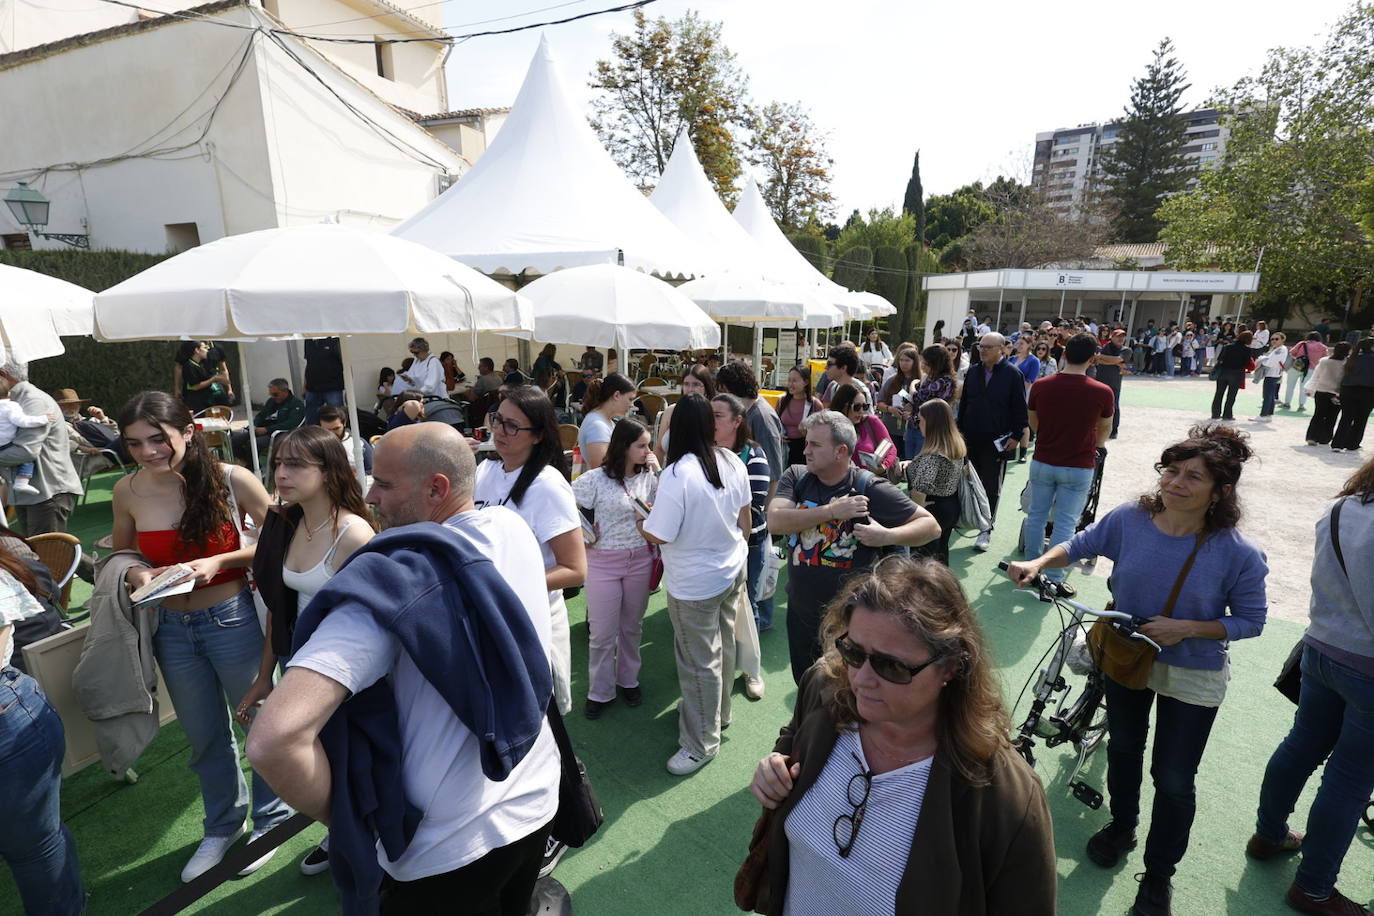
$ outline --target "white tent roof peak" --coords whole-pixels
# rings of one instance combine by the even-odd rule
[[[685,126],[678,137],[669,160],[650,200],[674,225],[695,242],[707,247],[721,264],[733,270],[747,271],[760,274],[764,272],[757,246],[747,232],[730,216],[700,164]]]
[[[485,273],[534,271],[546,273],[564,267],[623,261],[625,266],[663,275],[692,275],[711,269],[713,259],[678,231],[624,174],[607,153],[578,106],[574,104],[557,68],[546,36],[540,42],[506,122],[478,163],[456,184],[393,230],[394,235],[429,246]]]

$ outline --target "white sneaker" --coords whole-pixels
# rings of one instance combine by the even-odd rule
[[[973,548],[981,552],[985,552],[990,549],[990,541],[991,531],[982,531],[978,535]]]
[[[1320,444],[1314,440],[1309,439],[1305,441],[1307,446],[1317,446]]]
[[[678,776],[684,776],[696,772],[714,757],[697,757],[685,749],[680,748],[667,763],[667,769],[670,774]]]
[[[233,834],[216,837],[205,837],[182,871],[181,877],[182,883],[188,883],[222,861],[231,846],[247,832],[247,825],[243,824]]]
[[[17,483],[12,486],[13,493],[17,495],[22,495],[29,498],[40,499],[42,494],[28,482]]]
[[[744,693],[747,698],[751,700],[761,700],[765,695],[766,689],[764,681],[760,678],[745,674],[743,676],[744,686]]]
[[[238,872],[238,877],[245,877],[250,875],[267,863],[278,852],[276,847]],[[273,828],[258,828],[254,829],[249,839],[250,843],[256,840],[270,831]]]
[[[309,876],[322,873],[330,868],[328,849],[325,844],[321,844],[312,849],[310,853],[302,859],[299,866],[302,874]]]

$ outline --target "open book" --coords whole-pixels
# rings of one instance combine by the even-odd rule
[[[171,596],[191,592],[194,586],[194,577],[192,568],[186,564],[176,564],[166,569],[157,576],[130,594],[131,602],[135,605],[155,603]]]

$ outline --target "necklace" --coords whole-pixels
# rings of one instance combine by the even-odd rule
[[[326,519],[317,526],[313,528],[305,528],[304,533],[307,541],[312,541],[314,535],[320,531],[334,520],[334,514],[331,513]]]

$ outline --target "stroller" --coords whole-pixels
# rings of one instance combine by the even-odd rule
[[[1106,447],[1097,447],[1093,474],[1085,504],[1076,526],[1075,533],[1083,530],[1095,521],[1098,509],[1105,461],[1108,453]],[[1022,512],[1028,512],[1030,501],[1030,482],[1026,483],[1020,498]],[[1018,539],[1018,552],[1025,554],[1024,524]],[[1046,522],[1045,544],[1049,544],[1053,531],[1053,522]]]

